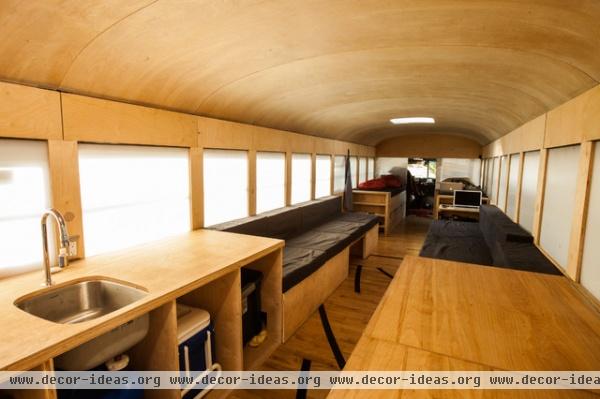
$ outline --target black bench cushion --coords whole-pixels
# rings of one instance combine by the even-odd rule
[[[482,236],[478,237],[460,237],[432,234],[428,234],[424,244],[419,255],[425,257],[441,259],[460,262],[471,263],[489,266],[493,264],[490,252]]]
[[[516,242],[505,242],[495,244],[500,247],[499,254],[494,260],[494,266],[505,267],[513,269],[549,274],[562,275],[562,273],[542,254],[538,248],[531,244]]]
[[[300,282],[319,268],[328,260],[340,252],[378,223],[378,217],[364,213],[341,213],[341,197],[333,196],[298,205],[275,210],[259,215],[213,226],[210,227],[217,230],[282,239],[286,241],[283,257],[283,288],[284,292]]]
[[[211,226],[210,229],[250,235],[266,236],[268,229],[268,222],[266,217],[262,215],[254,216],[227,222]]]
[[[341,214],[341,216],[336,219],[348,222],[352,222],[361,224],[361,230],[363,234],[379,223],[379,218],[374,215],[362,212],[347,212]]]
[[[478,223],[443,220],[436,220],[431,223],[428,234],[439,235],[454,237],[467,237],[484,238]]]
[[[341,213],[341,202],[340,197],[334,196],[321,199],[305,204],[298,205],[302,216],[302,231],[307,231],[314,228],[328,220],[338,217]]]
[[[310,230],[285,242],[287,247],[304,248],[314,249],[326,252],[329,257],[334,256],[340,252],[352,242],[349,234],[328,232],[314,230]]]
[[[315,227],[314,230],[319,231],[325,232],[336,233],[342,232],[348,234],[351,242],[357,240],[361,235],[363,229],[362,224],[353,222],[349,222],[341,220],[337,218]]]
[[[294,247],[285,247],[283,255],[283,280],[282,284],[284,293],[294,286],[302,281],[323,265],[330,257],[323,251],[314,249]]]
[[[533,243],[533,236],[519,225],[515,223],[503,212],[495,206],[491,205],[482,205],[480,208],[479,222],[481,230],[488,245],[494,242],[501,241],[529,243]]]
[[[291,238],[296,235],[301,233],[302,229],[302,209],[298,207],[287,207],[264,213],[262,216],[266,218],[267,230],[259,232],[253,235],[260,235],[268,237],[286,240]]]
[[[495,206],[484,205],[480,209],[480,223],[474,223],[447,221],[436,221],[432,222],[424,244],[420,252],[420,256],[492,266],[542,273],[560,275],[561,273],[533,244],[531,235],[515,223],[506,215]]]

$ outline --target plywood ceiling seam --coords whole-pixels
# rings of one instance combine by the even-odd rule
[[[95,41],[101,37],[107,32],[120,23],[125,21],[129,18],[136,14],[160,1],[161,0],[152,0],[151,2],[116,20],[99,32],[90,40],[83,46],[79,50],[68,67],[60,80],[60,83],[58,83],[57,89],[60,89],[63,85],[65,79],[68,75],[71,70],[72,66],[76,64],[77,60],[85,50],[92,45]]]

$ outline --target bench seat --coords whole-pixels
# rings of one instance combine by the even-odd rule
[[[334,196],[276,210],[262,214],[209,227],[217,230],[282,239],[286,241],[283,257],[283,292],[287,291],[302,281],[324,265],[327,261],[358,240],[374,227],[378,225],[378,217],[370,214],[358,212],[341,213],[341,197]]]
[[[535,272],[558,275],[562,274],[540,251],[533,243],[533,236],[514,222],[497,207],[490,205],[481,205],[479,223],[451,221],[435,221],[431,224],[424,244],[420,252],[420,256],[434,258]]]

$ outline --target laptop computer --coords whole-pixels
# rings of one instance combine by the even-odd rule
[[[453,194],[453,207],[475,208],[479,208],[482,203],[482,191],[462,190],[455,190]]]

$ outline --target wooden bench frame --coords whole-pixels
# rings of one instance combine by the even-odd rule
[[[375,225],[360,238],[330,259],[316,271],[283,294],[283,342],[287,341],[298,329],[341,284],[348,276],[350,256],[351,252],[364,259],[368,257],[377,246],[379,234],[379,226]]]

